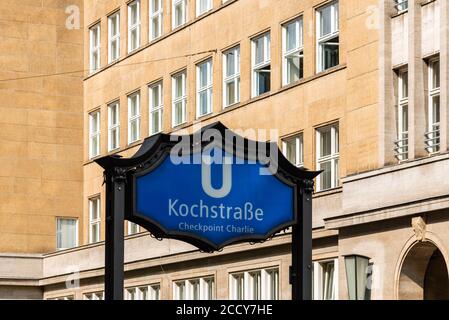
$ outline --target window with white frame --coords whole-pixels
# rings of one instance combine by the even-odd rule
[[[89,199],[89,243],[95,243],[100,241],[101,220],[100,201],[100,197],[97,197]]]
[[[119,102],[117,101],[108,105],[108,151],[110,151],[118,149],[120,145],[120,111]]]
[[[187,72],[183,71],[172,76],[172,126],[175,127],[182,124],[186,122],[186,106],[187,102],[186,89],[186,73]]]
[[[317,166],[317,170],[324,170],[317,180],[317,191],[321,191],[333,188],[338,187],[339,183],[339,128],[337,124],[327,126],[316,129]]]
[[[162,35],[163,17],[163,0],[150,0],[150,40],[156,39]]]
[[[140,45],[140,29],[141,25],[140,10],[140,0],[136,0],[128,4],[128,52],[131,52],[137,49]]]
[[[125,291],[125,296],[126,300],[160,300],[160,285],[158,284],[153,284],[155,285],[142,286],[131,288],[126,288]]]
[[[406,68],[404,68],[398,71],[398,92],[397,117],[397,139],[395,142],[395,147],[394,149],[396,158],[400,161],[408,160],[408,152],[409,148],[408,143],[409,139],[408,128],[409,115],[408,100],[408,72]]]
[[[253,82],[252,96],[255,97],[270,91],[271,79],[271,71],[270,48],[270,33],[268,32],[251,40],[252,41],[252,84]]]
[[[317,9],[317,73],[326,70],[339,64],[339,15],[338,2],[336,1]]]
[[[338,300],[338,259],[333,259],[331,260],[319,261],[313,262],[313,300]]]
[[[212,59],[210,59],[197,65],[197,118],[208,114],[212,112],[212,71]]]
[[[267,268],[263,269],[234,273],[230,274],[230,300],[279,300],[279,268]]]
[[[303,18],[300,17],[283,25],[283,85],[287,85],[297,81],[303,77]]]
[[[60,250],[72,248],[78,246],[78,219],[74,218],[56,218],[56,237],[57,241],[56,246],[57,250]]]
[[[100,291],[102,292],[87,293],[83,295],[83,299],[86,300],[104,300],[104,292]]]
[[[140,139],[140,116],[141,118],[140,109],[140,92],[136,92],[128,96],[128,145]]]
[[[118,12],[113,14],[108,17],[108,62],[110,63],[116,61],[120,56],[120,13]]]
[[[293,164],[298,167],[304,167],[304,160],[303,135],[301,132],[300,134],[284,139],[282,144],[283,152],[284,156]]]
[[[196,16],[199,16],[208,11],[212,9],[212,0],[196,0]]]
[[[428,126],[427,131],[425,137],[426,146],[426,150],[430,153],[434,153],[440,151],[440,62],[438,58],[436,59],[431,59],[428,64],[428,72],[429,76],[428,81],[429,86],[428,107]]]
[[[187,0],[172,0],[172,27],[173,29],[178,27],[186,23],[187,19]]]
[[[93,158],[99,155],[100,153],[100,121],[101,119],[100,114],[100,110],[97,110],[90,113],[89,114],[89,158]]]
[[[173,296],[175,300],[211,300],[215,299],[215,279],[212,277],[206,277],[202,278],[198,278],[173,282]]]
[[[127,222],[127,234],[130,235],[136,234],[140,232],[140,226],[138,224],[131,222]]]
[[[404,12],[408,10],[408,0],[394,0],[395,4],[395,8],[396,8],[398,13],[400,13]]]
[[[68,296],[59,297],[46,299],[49,300],[61,300],[63,301],[74,300],[74,296],[72,295],[70,295]]]
[[[101,46],[100,23],[99,23],[94,26],[90,28],[89,32],[90,36],[90,72],[95,72],[95,71],[100,69]]]
[[[224,66],[223,70],[224,88],[223,93],[224,91],[223,103],[224,107],[230,106],[240,102],[240,47],[238,46],[223,52],[223,62]]]
[[[157,82],[157,83],[150,85],[149,90],[150,100],[149,98],[150,107],[149,105],[150,115],[150,133],[151,135],[159,133],[162,131],[163,107],[163,88],[162,81]]]

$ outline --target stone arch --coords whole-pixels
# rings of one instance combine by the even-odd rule
[[[447,256],[438,240],[432,234],[426,233],[427,238],[422,241],[417,241],[415,237],[410,238],[405,247],[401,255],[396,273],[396,298],[402,300],[438,300],[449,299],[449,278],[447,265]]]

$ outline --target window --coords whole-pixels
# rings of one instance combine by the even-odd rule
[[[101,198],[97,197],[89,200],[89,243],[95,243],[100,241],[100,236],[101,218],[100,203],[100,199]]]
[[[212,9],[212,0],[196,0],[196,15],[199,16],[204,13]]]
[[[97,111],[91,112],[89,115],[89,158],[93,158],[99,155],[100,153],[100,112],[98,109]]]
[[[162,1],[164,0],[150,0],[150,40],[156,39],[162,35],[163,15],[163,10]]]
[[[158,284],[154,284],[156,285],[143,286],[125,289],[125,298],[128,300],[160,300],[160,285]]]
[[[150,135],[156,134],[162,131],[163,107],[163,89],[162,82],[158,82],[158,83],[151,85],[149,89],[150,93],[150,100],[149,98],[150,104]]]
[[[76,247],[78,244],[78,219],[72,218],[57,218],[57,222],[56,233],[57,242],[56,246],[57,250],[61,250]]]
[[[98,24],[90,28],[90,72],[94,72],[99,69],[100,69],[100,54],[101,46],[100,37],[101,39],[100,30],[100,25],[98,22]]]
[[[128,145],[140,139],[140,92],[135,93],[128,96]]]
[[[268,269],[263,269],[251,271],[235,273],[230,275],[230,299],[235,300],[279,300],[279,270],[276,268],[270,268]]]
[[[287,85],[293,83],[297,81],[303,77],[303,18],[299,18],[287,23],[283,27],[283,85]]]
[[[270,91],[271,72],[270,55],[270,33],[266,33],[252,40],[252,69],[253,97],[255,97]]]
[[[408,0],[394,0],[395,2],[395,6],[399,14],[400,13],[401,13],[408,10]]]
[[[318,41],[317,48],[318,49],[317,56],[317,73],[326,70],[339,64],[339,19],[338,2],[334,2],[317,10],[317,37]]]
[[[187,0],[172,0],[173,9],[172,10],[173,13],[172,18],[172,27],[173,29],[182,25],[186,23],[187,19]]]
[[[136,234],[140,232],[140,226],[137,224],[130,222],[128,222],[127,225],[127,234],[130,235]]]
[[[108,151],[110,151],[118,149],[120,144],[120,111],[119,102],[118,101],[111,103],[108,107]]]
[[[197,118],[208,114],[212,112],[212,60],[210,59],[198,65],[197,66]]]
[[[408,107],[408,73],[407,69],[399,70],[398,77],[398,96],[397,119],[397,139],[395,142],[395,149],[394,149],[396,158],[400,161],[408,160],[408,114],[409,116]]]
[[[338,258],[333,260],[314,262],[313,265],[313,300],[338,300]]]
[[[128,52],[132,52],[140,46],[140,1],[138,0],[128,4]]]
[[[337,124],[332,125],[317,129],[317,170],[322,170],[324,171],[317,180],[317,191],[321,191],[337,187],[339,184],[339,129]]]
[[[425,135],[426,149],[429,153],[434,153],[440,151],[440,63],[438,59],[433,59],[429,61],[429,81],[428,79],[429,86],[428,109],[428,131]]]
[[[174,282],[174,296],[173,294],[175,300],[211,300],[215,299],[215,281],[213,277],[209,277],[205,278],[199,278],[195,279],[185,280]]]
[[[224,106],[227,107],[240,102],[240,47],[236,47],[224,52],[223,57],[224,69],[223,67],[224,89]]]
[[[108,45],[108,62],[110,63],[116,61],[120,56],[120,16],[119,12],[118,12],[108,17],[108,38],[109,36]]]
[[[72,295],[68,296],[61,297],[51,298],[47,299],[48,300],[61,300],[63,301],[74,300],[74,296]]]
[[[293,164],[298,167],[302,167],[304,166],[303,141],[303,135],[302,133],[297,135],[283,140],[283,144],[282,144],[284,156]]]
[[[104,292],[97,292],[93,293],[90,293],[84,294],[84,300],[104,300]]]
[[[186,71],[177,74],[172,77],[172,126],[175,127],[182,124],[186,122],[186,105],[187,101],[186,92]]]

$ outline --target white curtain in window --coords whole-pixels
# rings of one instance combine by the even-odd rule
[[[76,240],[77,237],[76,232],[77,219],[57,219],[57,249],[63,249],[75,247],[77,245]]]

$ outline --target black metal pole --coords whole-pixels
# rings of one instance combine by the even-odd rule
[[[106,177],[107,181],[106,186],[106,224],[105,259],[105,300],[123,300],[124,292],[123,284],[124,280],[124,222],[125,200],[125,186],[126,178],[123,172],[117,171],[113,174],[107,173]]]
[[[308,180],[298,187],[297,196],[297,209],[298,223],[292,227],[292,262],[291,273],[292,295],[292,300],[312,300],[312,202],[313,180]]]

